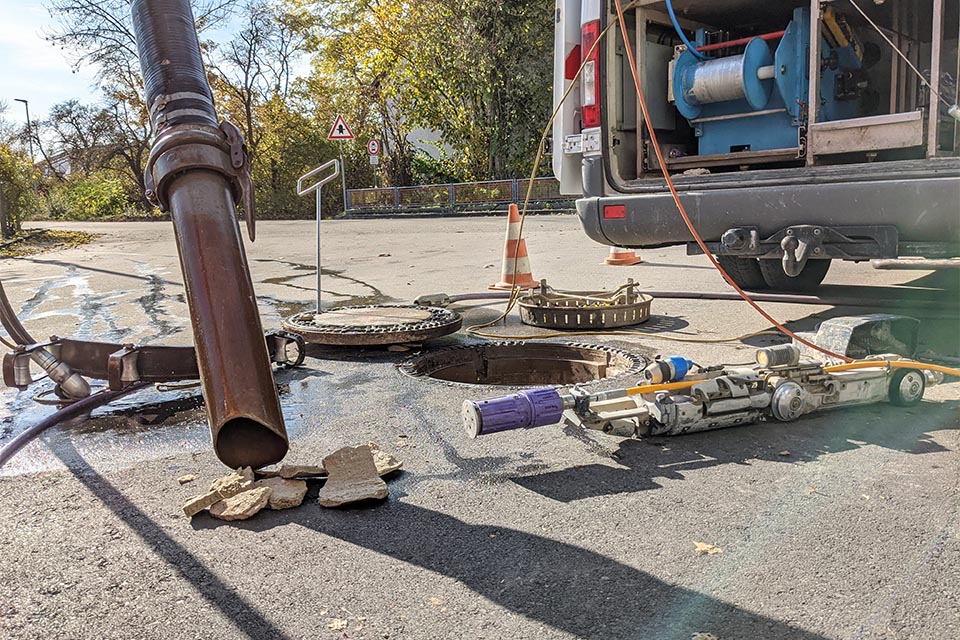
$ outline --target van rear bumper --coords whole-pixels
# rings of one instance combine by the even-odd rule
[[[826,170],[789,169],[764,172],[756,171],[705,176],[699,181],[684,177],[677,180],[680,197],[697,230],[706,242],[717,242],[726,230],[739,227],[755,227],[762,236],[769,236],[794,225],[815,225],[833,228],[857,225],[891,225],[897,228],[901,247],[929,243],[957,245],[960,236],[960,160],[941,163],[936,161],[888,163],[878,171],[874,165],[833,166]],[[601,244],[633,248],[646,248],[687,243],[693,241],[662,178],[629,184],[638,192],[599,196],[603,168],[599,162],[584,163],[584,185],[589,196],[577,201],[578,214],[587,236]],[[604,208],[619,205],[625,207],[625,217],[604,217]],[[899,170],[890,165],[902,165]]]

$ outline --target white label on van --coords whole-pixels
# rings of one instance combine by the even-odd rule
[[[591,132],[582,134],[582,153],[585,155],[599,155],[601,151],[601,130],[598,128]]]
[[[563,142],[563,153],[568,155],[579,154],[583,152],[583,138],[582,134],[567,135]]]

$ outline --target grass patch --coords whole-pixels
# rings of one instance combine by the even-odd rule
[[[20,237],[5,241],[0,244],[0,257],[7,257],[14,258],[37,254],[55,250],[72,248],[86,244],[97,238],[99,234],[76,231],[44,229],[46,230],[27,230],[21,233]]]

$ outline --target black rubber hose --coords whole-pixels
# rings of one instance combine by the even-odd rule
[[[16,436],[0,450],[0,468],[26,444],[46,430],[66,420],[91,412],[97,408],[151,384],[147,382],[136,382],[120,390],[105,390],[73,403],[57,411]]]
[[[192,12],[189,0],[132,0],[131,9],[147,103],[156,132],[159,128],[156,120],[161,114],[153,109],[158,97],[168,96],[163,124],[167,126],[185,123],[197,123],[218,126],[212,94],[205,75]]]
[[[14,342],[20,345],[36,344],[36,342],[19,320],[7,296],[3,287],[2,282],[0,282],[0,321]]]

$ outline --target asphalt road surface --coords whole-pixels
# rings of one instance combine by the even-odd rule
[[[468,440],[459,423],[461,401],[499,395],[499,390],[403,377],[395,365],[418,352],[313,349],[302,368],[278,373],[291,443],[290,462],[315,463],[340,446],[375,441],[405,461],[383,504],[341,510],[320,508],[313,491],[300,509],[262,512],[244,523],[223,523],[204,514],[188,521],[181,502],[227,470],[214,457],[196,391],[141,392],[84,420],[57,428],[24,449],[0,473],[0,638],[586,638],[689,639],[960,638],[960,524],[958,518],[960,383],[932,387],[922,405],[904,410],[885,404],[821,414],[789,424],[762,424],[680,437],[627,440],[557,426]],[[190,329],[170,223],[87,224],[99,237],[90,245],[4,262],[0,271],[9,296],[34,336],[59,335],[126,342],[190,344]],[[498,218],[325,221],[322,291],[325,305],[407,302],[424,293],[481,291],[498,279],[505,224]],[[526,228],[534,274],[565,290],[614,288],[630,276],[647,289],[723,291],[726,286],[703,257],[687,257],[682,247],[641,252],[646,263],[628,268],[601,265],[606,250],[583,237],[575,216],[529,218]],[[960,350],[958,273],[878,272],[865,265],[838,264],[829,274],[822,294],[852,298],[873,295],[903,302],[895,310],[922,318],[921,349],[956,357]],[[265,222],[248,254],[265,326],[311,306],[314,294],[314,232],[310,222]],[[701,338],[731,338],[770,327],[741,302],[656,300],[646,331]],[[575,341],[609,345],[643,355],[682,353],[700,363],[750,362],[755,346],[779,341],[771,335],[723,344],[681,344],[658,337],[589,336]],[[0,392],[0,445],[53,410],[31,401],[45,381],[24,392]],[[768,304],[773,314],[803,331],[828,317],[885,310]],[[459,305],[467,324],[496,317],[501,303]],[[515,315],[496,331],[504,335],[530,334]],[[461,333],[427,345],[427,349],[478,341]],[[717,546],[723,553],[697,554],[697,542]],[[180,487],[177,476],[195,473],[198,481]]]

